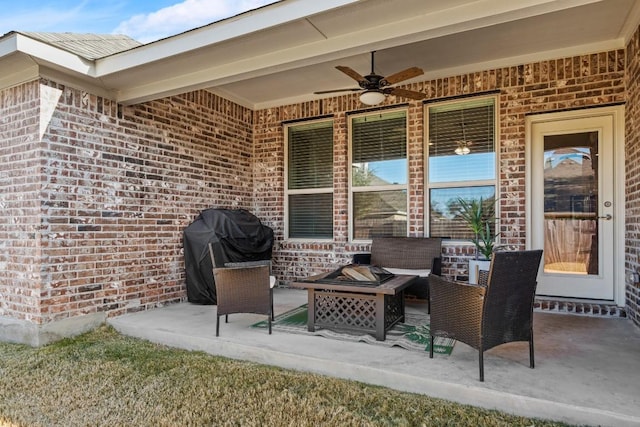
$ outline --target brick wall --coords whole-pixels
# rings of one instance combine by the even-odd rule
[[[0,92],[0,272],[0,316],[11,318],[34,320],[39,318],[39,299],[41,283],[40,264],[41,250],[39,237],[41,228],[39,192],[40,193],[41,146],[39,138],[40,90],[38,82],[30,82]]]
[[[0,220],[1,261],[8,274],[0,277],[0,315],[41,324],[81,315],[101,312],[113,316],[154,307],[185,299],[184,266],[182,251],[182,231],[202,209],[213,207],[251,207],[253,186],[252,178],[253,128],[251,111],[202,91],[128,107],[119,107],[112,101],[45,80],[2,91],[2,188]],[[37,104],[39,91],[42,105]]]
[[[63,319],[98,313],[114,316],[185,299],[182,231],[203,208],[214,207],[247,207],[277,232],[273,266],[280,279],[291,280],[344,263],[355,253],[368,250],[368,245],[348,243],[347,113],[362,108],[355,94],[253,112],[202,90],[139,105],[120,107],[106,99],[44,79],[0,91],[0,157],[3,167],[0,173],[0,266],[5,273],[0,279],[0,316],[41,325]],[[500,227],[505,243],[521,248],[525,243],[524,199],[525,195],[524,121],[525,113],[562,110],[625,101],[624,49],[577,57],[559,59],[412,84],[409,89],[426,91],[430,100],[497,90],[501,128],[499,189],[502,197]],[[320,116],[334,115],[334,241],[325,243],[284,241],[284,139],[282,121]],[[409,234],[417,236],[424,234],[423,103],[409,101]],[[465,245],[444,247],[445,275],[464,276],[472,247]],[[635,86],[628,96],[638,100],[637,33],[631,49],[628,83]],[[628,153],[638,142],[638,126],[628,110]],[[628,269],[637,267],[634,237],[628,238]],[[628,180],[638,176],[638,162],[627,170]],[[628,286],[628,292],[637,296],[637,287]]]
[[[634,279],[634,273],[640,273],[640,27],[627,45],[627,71],[626,76],[627,98],[625,123],[626,129],[625,151],[626,167],[626,226],[625,230],[626,244],[625,268],[627,273],[626,290],[626,307],[627,315],[640,327],[640,283]]]
[[[406,88],[425,92],[431,100],[444,99],[456,96],[497,91],[499,99],[500,138],[499,143],[500,172],[498,185],[501,198],[500,221],[501,244],[524,249],[526,235],[525,198],[525,114],[579,108],[623,102],[625,98],[625,51],[621,49],[588,55],[544,61],[506,68],[483,71],[413,84]],[[283,240],[283,203],[272,203],[264,211],[271,226],[276,230],[277,242],[275,256],[276,272],[286,280],[329,269],[348,261],[353,253],[368,250],[368,245],[348,243],[347,238],[348,222],[347,143],[347,112],[363,108],[355,94],[351,94],[305,103],[255,111],[256,164],[261,165],[255,172],[256,186],[267,185],[275,192],[269,196],[283,201],[283,174],[274,172],[284,170],[282,121],[309,118],[330,114],[334,116],[334,240],[330,243],[310,243]],[[412,236],[424,235],[424,174],[423,113],[422,102],[411,101],[408,105],[409,135],[409,229]],[[453,246],[447,245],[443,250],[444,274],[450,276],[467,276],[468,259],[474,254],[470,245]],[[256,198],[256,209],[260,212],[262,199]],[[391,95],[383,106],[396,103]]]

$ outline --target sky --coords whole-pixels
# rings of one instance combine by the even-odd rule
[[[96,33],[101,34],[125,34],[141,42],[146,43],[202,26],[231,16],[275,2],[275,0],[109,0],[86,0],[82,1],[52,0],[1,0],[0,36],[12,31]]]

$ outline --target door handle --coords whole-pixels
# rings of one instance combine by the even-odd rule
[[[607,214],[604,216],[598,216],[598,220],[599,219],[611,220],[612,219],[612,215],[611,214]]]

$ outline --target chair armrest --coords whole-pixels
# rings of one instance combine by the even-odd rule
[[[487,290],[485,286],[469,284],[448,280],[436,275],[431,275],[429,279],[431,318],[431,329],[435,335],[450,336],[473,346],[478,344],[480,337],[480,329],[485,295]]]
[[[264,260],[247,261],[235,262],[229,262],[224,264],[224,268],[244,268],[262,266],[269,266],[269,270],[271,275],[271,260],[268,259]]]
[[[479,270],[478,273],[478,284],[482,286],[488,286],[489,272],[490,271],[483,270]]]
[[[352,263],[356,264],[360,264],[369,265],[371,262],[371,254],[369,253],[358,253],[353,255]]]
[[[431,294],[433,299],[442,299],[445,303],[450,302],[455,299],[460,303],[471,304],[481,304],[487,290],[486,286],[478,284],[471,284],[455,281],[445,279],[438,275],[432,274],[430,277],[430,282]]]
[[[256,260],[258,261],[253,261],[233,262],[229,262],[224,264],[224,267],[228,268],[243,267],[252,267],[265,265],[270,266],[272,261],[268,260]]]

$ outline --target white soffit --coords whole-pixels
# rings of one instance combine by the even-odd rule
[[[38,78],[39,74],[38,66],[28,57],[14,52],[5,56],[0,56],[1,60],[2,71],[0,74],[0,88],[12,87]]]
[[[126,69],[126,73],[104,74],[110,67],[104,65],[115,59],[137,55],[141,49],[166,46],[191,32],[98,61],[98,74],[106,85],[118,90],[118,101],[125,103],[133,103],[196,89],[209,88],[249,107],[276,105],[285,99],[314,98],[311,92],[354,84],[331,68],[337,64],[348,65],[364,74],[369,71],[369,50],[385,50],[389,61],[394,57],[400,58],[393,67],[387,65],[385,73],[416,65],[428,71],[458,68],[465,63],[495,61],[500,58],[586,44],[593,31],[595,37],[587,43],[602,41],[602,34],[594,33],[603,26],[584,26],[578,33],[580,39],[565,42],[554,36],[549,24],[536,33],[534,28],[547,21],[563,29],[567,27],[565,20],[578,8],[596,4],[602,9],[614,1],[627,8],[633,0],[560,0],[556,1],[544,0],[453,0],[444,2],[369,0],[360,0],[308,16],[303,13],[276,26],[262,25],[264,29],[211,43],[189,51],[168,56],[159,62],[138,62],[139,66]],[[494,30],[510,23],[515,30],[521,22],[528,21],[533,33],[525,39],[517,35],[507,41],[521,50],[508,53],[492,42]],[[438,50],[447,52],[427,63],[426,59],[432,56],[413,49],[431,40],[439,42]],[[465,47],[471,53],[466,60],[455,39],[465,33],[470,41]],[[300,1],[285,1],[272,6],[302,5],[308,2]],[[481,47],[474,32],[483,33],[487,44]],[[195,30],[202,39],[207,36],[201,30],[217,29],[215,25]],[[268,88],[286,84],[288,90],[277,92]],[[404,46],[412,46],[402,54],[393,54],[394,49],[402,50]],[[277,8],[266,7],[255,12],[274,12]],[[619,34],[621,23],[613,27],[614,38]],[[544,39],[550,39],[556,44],[543,46]],[[577,38],[567,29],[567,37]]]

